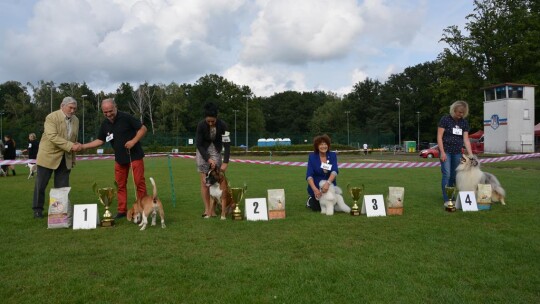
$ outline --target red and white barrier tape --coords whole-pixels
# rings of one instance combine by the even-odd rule
[[[339,168],[354,168],[373,169],[396,168],[424,168],[440,166],[440,162],[436,161],[432,162],[413,162],[391,163],[343,163],[339,164]],[[229,161],[240,163],[269,165],[296,166],[303,167],[307,166],[307,162],[272,161],[252,160],[236,159],[232,159]],[[532,153],[530,154],[515,155],[491,158],[480,159],[480,163],[492,163],[531,158],[540,157],[540,153]],[[101,160],[114,159],[114,155],[106,155],[104,156],[78,156],[76,161],[87,160]],[[24,164],[37,162],[35,160],[6,160],[0,161],[0,165]],[[196,157],[192,155],[176,154],[171,154],[169,156],[174,157],[190,159],[194,159]],[[169,154],[149,154],[145,157],[161,157],[169,155]]]

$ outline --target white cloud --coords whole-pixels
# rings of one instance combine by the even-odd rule
[[[259,96],[269,96],[276,92],[281,92],[290,90],[297,91],[307,91],[305,83],[305,78],[302,73],[289,70],[284,68],[264,66],[260,67],[248,66],[238,64],[233,66],[224,72],[224,77],[238,84],[249,84],[250,88]]]
[[[86,82],[94,90],[115,88],[122,82],[129,82],[134,85],[147,81],[152,83],[193,82],[208,73],[221,75],[238,84],[250,86],[256,95],[267,95],[286,90],[326,90],[341,93],[367,77],[384,81],[392,73],[399,73],[406,67],[434,59],[444,46],[438,43],[444,28],[454,24],[463,25],[466,14],[473,12],[470,0],[439,1],[417,0],[206,0],[26,0],[22,1],[0,1],[0,82],[11,80],[35,82],[41,80],[60,82]]]
[[[280,62],[296,64],[300,64],[314,60],[326,60],[345,56],[362,27],[362,21],[359,17],[360,12],[356,0],[337,0],[333,1],[309,0],[274,0],[272,1],[258,1],[261,7],[257,17],[252,24],[250,34],[242,39],[244,47],[241,56],[242,60],[248,63],[271,62]]]

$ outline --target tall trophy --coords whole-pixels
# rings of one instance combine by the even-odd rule
[[[243,188],[229,188],[230,193],[232,197],[233,203],[235,204],[235,208],[233,212],[233,220],[241,220],[243,219],[242,212],[239,206],[243,198],[245,193],[247,190],[247,185],[246,187],[245,183]]]
[[[357,203],[360,199],[362,196],[363,191],[364,193],[364,184],[362,184],[362,187],[351,187],[350,184],[347,184],[347,189],[352,198],[354,202],[353,206],[351,209],[350,214],[354,216],[356,216],[360,215],[360,211],[358,206]]]
[[[111,227],[115,225],[115,221],[109,209],[109,208],[112,203],[117,191],[117,188],[107,187],[108,188],[97,188],[97,183],[93,183],[93,191],[97,195],[100,202],[105,208],[105,212],[101,221],[101,227]],[[116,180],[114,185],[117,187]]]
[[[448,199],[449,199],[445,208],[447,212],[455,212],[456,210],[456,208],[454,202],[455,195],[456,189],[455,187],[450,187],[446,186],[445,189]]]

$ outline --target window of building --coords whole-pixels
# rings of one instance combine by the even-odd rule
[[[523,119],[526,120],[530,120],[530,116],[529,109],[524,109],[523,115]]]
[[[521,86],[508,86],[508,98],[517,98],[522,99],[523,97],[523,87]]]
[[[495,88],[496,94],[496,98],[499,99],[503,99],[507,98],[506,95],[506,86],[500,86],[502,87],[497,87]]]
[[[495,90],[493,88],[489,88],[484,91],[485,93],[485,100],[488,101],[495,100]]]

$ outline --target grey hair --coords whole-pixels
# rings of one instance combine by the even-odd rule
[[[105,103],[110,103],[114,106],[116,107],[116,103],[114,99],[115,98],[108,98],[103,100],[102,100],[101,104],[103,105]]]
[[[67,96],[69,97],[65,97],[62,101],[61,106],[62,107],[68,104],[75,104],[75,106],[77,106],[77,102],[73,97]]]
[[[450,110],[449,112],[452,117],[456,116],[455,115],[455,112],[458,107],[463,107],[464,111],[463,119],[464,118],[466,118],[468,116],[469,112],[469,106],[467,102],[459,100],[460,101],[456,101],[450,106]]]

